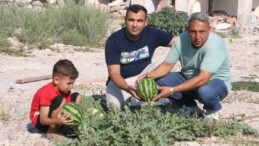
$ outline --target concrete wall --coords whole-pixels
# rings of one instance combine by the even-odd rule
[[[213,2],[212,11],[220,10],[224,10],[229,15],[237,16],[238,0],[214,0]]]
[[[209,0],[197,0],[200,2],[201,6],[201,12],[207,12],[208,10],[208,6]]]
[[[175,0],[175,8],[177,11],[181,11],[188,12],[189,0]]]
[[[238,10],[238,0],[214,0],[213,3],[213,11],[218,10],[224,10],[229,15],[237,16]],[[258,5],[259,7],[259,0],[253,0],[253,4],[252,7],[253,9],[257,7]]]
[[[252,8],[254,9],[259,6],[259,0],[253,0],[253,4]]]
[[[154,13],[158,5],[160,0],[129,0],[127,1],[131,4],[138,4],[143,6],[147,9],[148,13],[149,14],[153,13],[153,11]]]
[[[194,12],[204,12],[208,11],[208,0],[176,0],[175,3],[175,7],[177,11],[184,11],[188,13],[189,14],[193,13]]]
[[[145,6],[149,14],[155,12],[156,9],[159,3],[159,0],[145,0],[144,2],[144,6]]]
[[[251,21],[251,12],[252,8],[253,0],[238,0],[238,14],[237,19],[238,25],[240,25],[244,27],[250,27]],[[248,11],[249,10],[251,11]]]

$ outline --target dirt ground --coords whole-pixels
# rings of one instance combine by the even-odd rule
[[[74,51],[73,47],[60,44],[56,44],[51,47],[58,49],[60,51],[53,51],[49,49],[43,50],[33,50],[30,57],[16,57],[0,54],[0,131],[0,145],[49,145],[53,143],[39,134],[33,134],[27,131],[27,124],[30,123],[29,114],[31,103],[34,93],[41,87],[52,80],[45,80],[22,84],[16,84],[17,79],[47,75],[51,74],[53,65],[60,59],[66,58],[72,61],[78,69],[80,74],[76,82],[74,90],[78,91],[82,94],[86,95],[99,94],[105,94],[105,83],[108,75],[105,60],[103,48],[99,49],[95,49],[93,48],[85,52],[79,51]],[[259,82],[259,32],[245,32],[240,39],[228,38],[223,38],[226,44],[230,54],[232,77],[231,81],[251,80]],[[221,112],[224,118],[233,114],[239,114],[244,113],[249,116],[259,115],[259,92],[239,91],[232,91],[222,102],[223,108]],[[182,142],[177,144],[184,145],[235,145],[230,139],[235,140],[235,138],[223,139],[221,138],[211,137],[196,140],[195,142]],[[159,64],[164,60],[170,48],[162,47],[157,49],[154,55],[153,62]],[[249,120],[244,121],[259,131],[259,118],[254,118]]]

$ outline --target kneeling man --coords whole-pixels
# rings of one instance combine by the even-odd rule
[[[141,75],[137,80],[137,82],[146,77],[152,78],[157,80],[158,88],[161,92],[154,100],[157,100],[169,97],[173,102],[181,107],[181,110],[190,116],[195,113],[199,114],[202,110],[198,108],[196,101],[197,100],[204,105],[205,115],[214,121],[218,120],[219,112],[222,107],[219,102],[227,96],[232,87],[230,81],[231,74],[228,51],[222,39],[214,33],[211,32],[209,17],[205,14],[197,12],[191,15],[188,21],[188,32],[184,32],[177,37],[165,61],[151,72]],[[181,72],[170,72],[179,59],[182,67]]]

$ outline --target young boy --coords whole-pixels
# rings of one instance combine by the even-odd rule
[[[77,70],[71,61],[64,59],[65,60],[60,60],[55,64],[53,68],[52,81],[38,90],[34,96],[32,102],[30,114],[30,118],[33,124],[36,128],[42,132],[46,133],[48,136],[57,140],[62,140],[61,136],[56,135],[57,131],[57,125],[71,125],[72,121],[66,119],[71,115],[67,114],[61,116],[61,111],[63,107],[66,103],[73,102],[80,103],[82,99],[80,95],[76,93],[71,94],[71,90],[73,87],[75,81],[79,74]]]

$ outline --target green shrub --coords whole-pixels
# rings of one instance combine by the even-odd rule
[[[10,47],[12,45],[10,43],[6,38],[0,37],[0,49],[5,49]]]
[[[259,84],[258,82],[246,81],[240,81],[236,82],[233,82],[232,85],[232,90],[246,90],[255,92],[259,92]]]
[[[71,29],[73,30],[64,31],[62,35],[61,33],[61,39],[63,44],[78,46],[85,46],[87,43],[87,38],[83,35],[79,33],[77,29]]]
[[[160,11],[156,13],[152,14],[148,17],[149,23],[148,25],[151,27],[157,28],[174,35],[178,35],[183,32],[187,30],[188,21],[188,17],[187,13],[181,11],[177,11],[173,8],[165,7]]]
[[[67,0],[65,6],[61,8],[54,8],[49,6],[45,6],[44,9],[40,10],[29,9],[22,6],[14,6],[0,3],[0,33],[6,37],[10,37],[14,36],[18,38],[21,43],[32,45],[36,45],[44,41],[42,48],[48,47],[44,45],[55,43],[60,43],[64,42],[69,45],[69,40],[75,45],[86,45],[98,46],[103,45],[102,41],[103,42],[109,27],[110,14],[101,12],[99,9],[89,6],[85,6],[81,3],[76,3],[71,0]],[[68,34],[71,30],[75,30],[73,34],[71,34],[71,38],[75,36],[77,37],[73,40],[68,38]],[[21,28],[21,32],[15,33],[16,28]],[[86,40],[83,44],[81,40]],[[76,42],[75,39],[79,39]]]
[[[109,111],[103,106],[105,102],[104,100],[98,100],[93,97],[83,97],[82,107],[85,107],[84,114],[83,124],[79,126],[78,132],[79,138],[74,140],[70,145],[141,145],[172,145],[176,141],[186,141],[194,140],[198,137],[217,136],[223,137],[226,135],[235,135],[239,133],[248,134],[258,136],[258,132],[245,124],[241,124],[234,120],[229,122],[221,121],[215,123],[208,120],[191,118],[184,118],[177,115],[179,114],[162,113],[158,106],[145,106],[140,109],[131,109],[126,106],[124,111],[113,109]],[[94,108],[98,110],[95,114],[88,110]]]
[[[57,15],[57,26],[60,26],[58,27],[63,29],[61,30],[67,32],[75,29],[76,30],[80,33],[83,38],[81,39],[83,39],[87,38],[86,43],[90,44],[94,46],[100,46],[104,40],[103,40],[106,36],[109,26],[110,18],[110,14],[102,12],[98,9],[90,5],[91,6],[83,6],[83,4],[76,4],[72,1],[67,1],[67,2],[63,9],[60,10]]]

